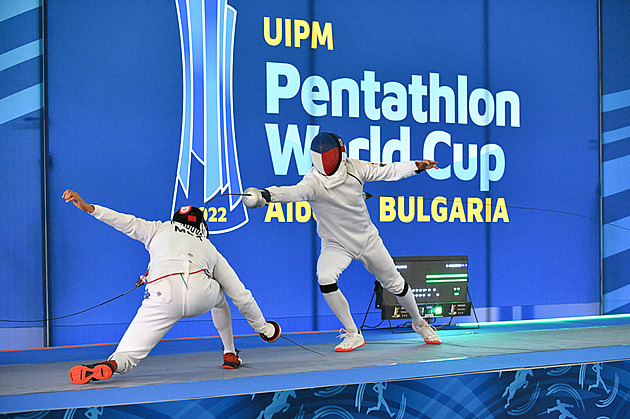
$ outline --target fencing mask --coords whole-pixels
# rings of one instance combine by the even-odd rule
[[[311,156],[313,164],[319,173],[326,176],[332,176],[339,168],[341,164],[345,164],[346,156],[345,146],[340,136],[333,133],[322,132],[313,138],[311,145]]]
[[[201,231],[203,235],[208,235],[208,229],[204,217],[202,210],[196,207],[192,206],[183,206],[173,215],[172,220],[173,221],[188,225],[193,227]]]

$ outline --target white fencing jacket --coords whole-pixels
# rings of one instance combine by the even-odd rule
[[[176,222],[149,221],[127,214],[123,214],[98,205],[94,205],[95,209],[93,216],[127,235],[132,238],[143,243],[150,254],[150,260],[147,279],[147,289],[151,292],[152,285],[157,285],[164,280],[151,283],[159,278],[174,273],[184,272],[186,277],[188,273],[202,269],[206,269],[210,280],[216,280],[221,288],[257,332],[263,332],[266,322],[250,291],[243,284],[224,258],[215,247],[198,229]]]
[[[192,270],[207,269],[211,273],[216,263],[219,253],[211,242],[202,235],[201,231],[190,226],[175,222],[149,221],[127,214],[123,214],[95,204],[95,211],[91,214],[97,219],[106,223],[130,237],[143,243],[150,254],[149,273],[147,283],[162,276],[177,272],[181,272],[183,268],[183,261],[188,261],[193,265]]]
[[[370,237],[378,233],[370,218],[363,194],[363,186],[365,182],[382,180],[393,181],[412,176],[418,172],[414,161],[400,162],[381,165],[354,159],[346,159],[347,174],[344,181],[328,187],[325,177],[312,168],[297,185],[279,187],[273,186],[266,188],[271,193],[271,202],[289,202],[308,201],[316,215],[317,223],[317,231],[322,241],[330,240],[339,244],[355,256],[360,255]]]

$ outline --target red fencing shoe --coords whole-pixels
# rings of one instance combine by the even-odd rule
[[[227,369],[236,369],[241,363],[242,362],[238,355],[233,353],[225,353],[223,356],[223,363],[222,368]]]

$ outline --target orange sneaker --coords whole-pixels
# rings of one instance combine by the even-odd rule
[[[93,380],[105,380],[111,378],[117,367],[115,361],[104,361],[96,364],[88,365],[79,365],[72,367],[69,371],[69,378],[72,383],[79,385],[85,384]]]

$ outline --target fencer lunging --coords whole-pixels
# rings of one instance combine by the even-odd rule
[[[144,300],[113,354],[105,361],[91,365],[78,365],[69,370],[69,379],[76,384],[84,384],[90,381],[108,379],[116,372],[124,375],[144,359],[176,322],[185,317],[198,316],[209,311],[224,347],[223,368],[234,369],[242,363],[234,344],[230,310],[224,295],[228,296],[254,329],[266,342],[276,341],[282,332],[276,322],[266,320],[251,293],[243,284],[227,261],[208,239],[208,231],[201,209],[192,206],[183,207],[174,214],[170,222],[148,221],[97,205],[87,204],[79,194],[67,189],[62,196],[66,202],[73,202],[76,207],[144,244],[150,255],[150,261],[147,274],[143,278],[148,296]]]
[[[366,344],[362,334],[355,324],[347,301],[337,284],[339,275],[346,269],[352,260],[360,260],[385,288],[396,296],[400,303],[412,317],[412,328],[428,343],[437,344],[442,343],[436,331],[421,316],[410,288],[398,271],[377,230],[370,218],[364,198],[363,189],[364,182],[381,180],[392,181],[412,176],[426,169],[437,168],[437,162],[430,160],[399,162],[388,164],[376,164],[347,158],[344,143],[339,135],[332,133],[319,133],[311,142],[311,154],[313,166],[297,185],[280,187],[272,186],[261,190],[252,187],[247,189],[242,201],[250,208],[261,207],[271,202],[287,202],[308,201],[316,216],[318,234],[321,240],[321,251],[317,264],[317,273],[320,290],[331,309],[345,327],[340,336],[343,340],[334,350],[342,352],[351,351]]]

